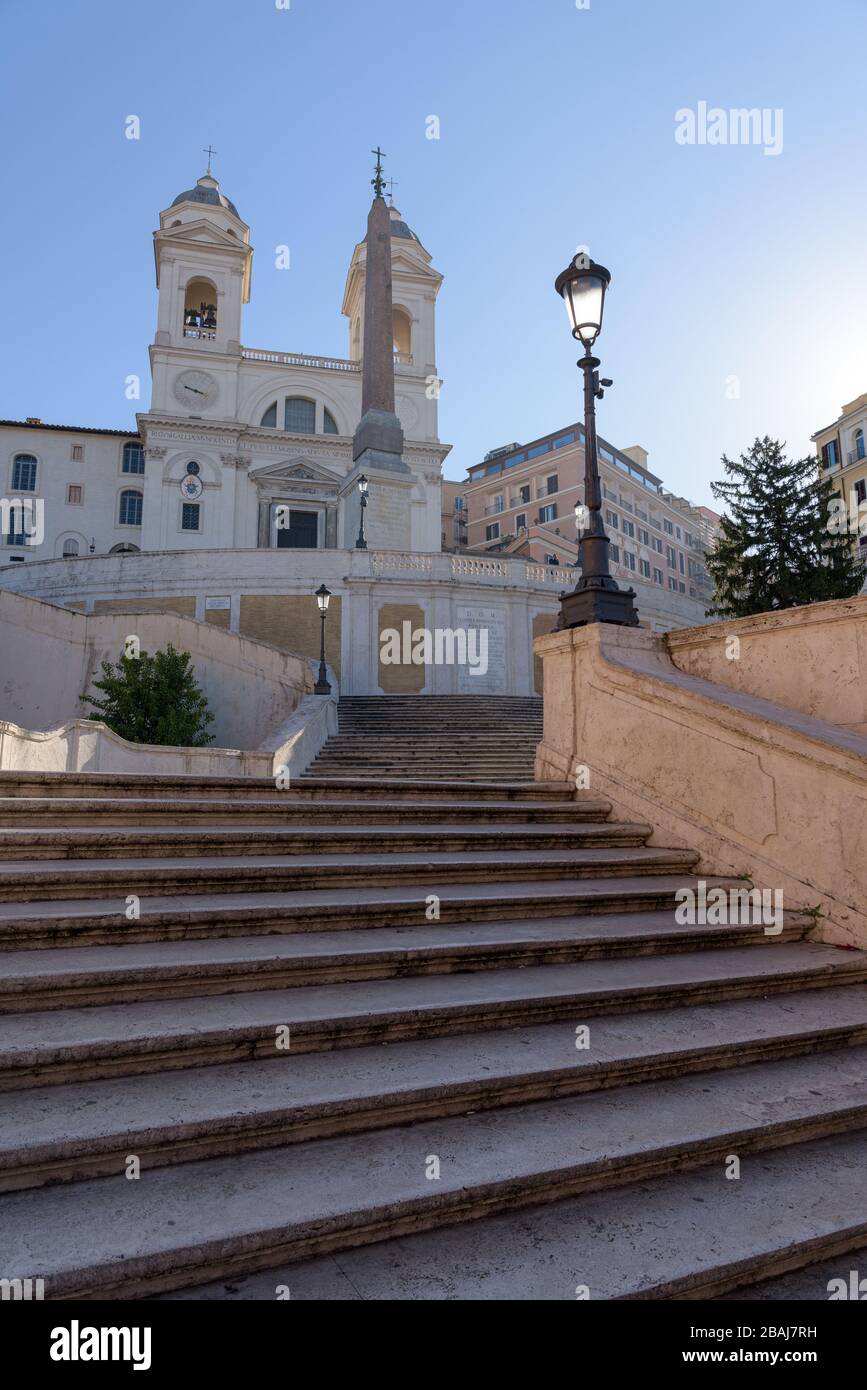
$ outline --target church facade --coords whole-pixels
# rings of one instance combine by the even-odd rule
[[[6,496],[41,499],[43,539],[4,525],[1,558],[6,562],[112,552],[276,548],[333,549],[354,547],[359,521],[351,442],[361,413],[367,246],[363,240],[352,251],[342,307],[347,323],[349,357],[340,359],[245,347],[242,340],[242,312],[251,295],[253,250],[248,227],[209,171],[161,213],[153,245],[158,296],[156,330],[150,350],[152,385],[150,408],[137,416],[138,433],[64,429],[32,419],[0,425],[8,472]],[[431,551],[440,549],[442,462],[449,449],[438,440],[435,313],[441,277],[418,238],[391,207],[395,408],[404,432],[407,475],[380,481],[366,519],[371,546],[392,550]]]

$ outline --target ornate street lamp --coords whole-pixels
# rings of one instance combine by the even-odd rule
[[[323,583],[316,595],[320,612],[321,626],[320,661],[318,679],[313,691],[318,695],[329,695],[333,692],[327,678],[327,671],[325,657],[325,624],[331,593]]]
[[[358,537],[356,541],[356,549],[363,550],[367,549],[367,542],[365,537],[364,522],[365,510],[368,504],[369,482],[366,476],[362,474],[358,480],[358,487],[360,503],[360,524]]]
[[[595,401],[603,397],[605,388],[612,384],[611,379],[600,379],[598,369],[600,362],[591,350],[601,330],[605,296],[611,278],[608,270],[592,261],[587,255],[580,253],[557,278],[554,286],[566,305],[573,337],[581,342],[585,351],[578,363],[584,374],[585,489],[584,524],[579,540],[579,558],[581,576],[573,592],[561,594],[558,628],[563,629],[599,622],[638,626],[634,589],[622,590],[610,574],[608,556],[609,540],[604,528],[601,509],[602,499],[597,450]]]
[[[583,502],[577,500],[574,505],[574,509],[576,534],[579,539],[584,525],[585,513],[585,508]],[[580,544],[576,555],[576,559],[573,565],[574,568],[580,568]]]

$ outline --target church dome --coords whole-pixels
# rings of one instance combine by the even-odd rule
[[[185,202],[192,202],[223,207],[233,214],[240,221],[240,216],[234,204],[219,191],[219,183],[212,175],[207,174],[199,178],[195,187],[184,191],[174,198],[170,206],[174,207],[178,204]]]
[[[392,205],[389,209],[391,222],[390,224],[391,236],[413,240],[418,242],[419,238],[402,219],[398,210]]]

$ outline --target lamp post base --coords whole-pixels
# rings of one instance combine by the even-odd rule
[[[557,628],[563,630],[594,623],[605,623],[632,626],[639,626],[638,612],[635,607],[635,590],[621,590],[609,576],[604,580],[588,580],[586,585],[582,580],[573,592],[560,594],[560,613]]]

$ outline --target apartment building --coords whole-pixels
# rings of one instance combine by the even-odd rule
[[[491,451],[480,464],[470,467],[464,489],[467,518],[468,549],[522,555],[540,564],[573,565],[578,555],[574,505],[584,502],[584,466],[583,427],[576,423],[523,445],[515,444]],[[612,573],[624,585],[640,583],[643,588],[662,589],[695,602],[694,621],[703,623],[712,588],[703,559],[710,546],[709,527],[716,514],[673,495],[647,466],[648,454],[640,445],[620,450],[599,437],[598,447],[604,518],[611,544],[609,550]]]
[[[867,392],[842,407],[840,416],[831,424],[818,431],[812,438],[817,447],[820,475],[831,479],[846,506],[853,547],[862,558],[867,556]]]

